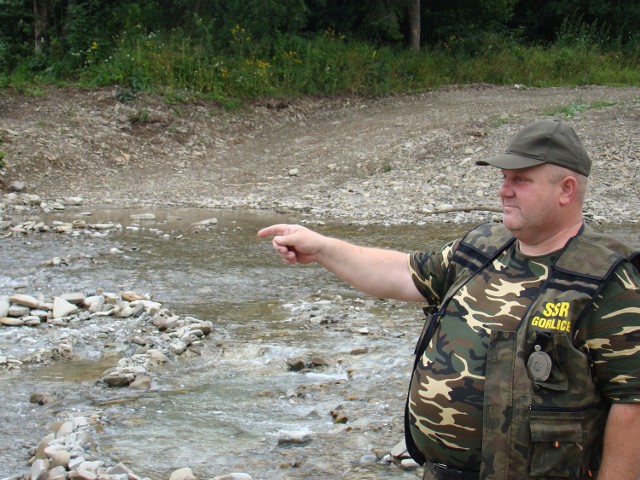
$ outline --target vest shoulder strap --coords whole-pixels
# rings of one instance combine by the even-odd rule
[[[450,268],[456,268],[456,280],[448,290],[443,299],[440,306],[445,306],[453,295],[470,279],[476,274],[481,271],[513,243],[515,239],[505,226],[501,223],[489,222],[480,225],[467,233],[461,240],[452,258]]]
[[[469,256],[478,259],[493,259],[516,240],[506,227],[501,223],[490,222],[482,224],[467,233],[462,239],[460,243],[460,247],[455,254],[461,257]]]
[[[578,327],[596,298],[607,284],[608,280],[619,265],[626,262],[631,269],[637,269],[640,264],[640,252],[633,250],[625,244],[611,237],[595,232],[590,226],[585,226],[581,234],[571,239],[567,244],[553,266],[550,281],[547,286],[554,286],[564,283],[567,290],[574,290],[589,294],[591,300],[585,305],[580,315],[573,325],[573,331]]]

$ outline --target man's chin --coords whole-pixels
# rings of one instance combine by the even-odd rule
[[[516,219],[510,218],[508,215],[504,215],[503,219],[503,223],[506,228],[513,234],[515,235],[515,233],[519,231],[522,227],[522,226],[521,222],[517,221]]]

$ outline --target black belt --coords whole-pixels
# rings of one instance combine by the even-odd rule
[[[427,460],[424,466],[428,471],[432,472],[436,480],[479,480],[479,472],[459,469],[457,468],[448,466],[441,463],[437,463]]]

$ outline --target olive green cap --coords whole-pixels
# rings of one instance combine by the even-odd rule
[[[504,153],[484,160],[477,161],[476,165],[489,165],[506,170],[526,168],[546,163],[550,163],[561,166],[589,177],[591,166],[591,161],[576,132],[571,126],[557,119],[545,119],[530,124],[520,131],[512,140]]]

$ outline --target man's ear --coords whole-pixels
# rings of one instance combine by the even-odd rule
[[[561,182],[561,192],[560,201],[561,205],[565,205],[569,203],[576,197],[578,190],[578,183],[577,179],[573,176],[568,175],[564,177]]]

